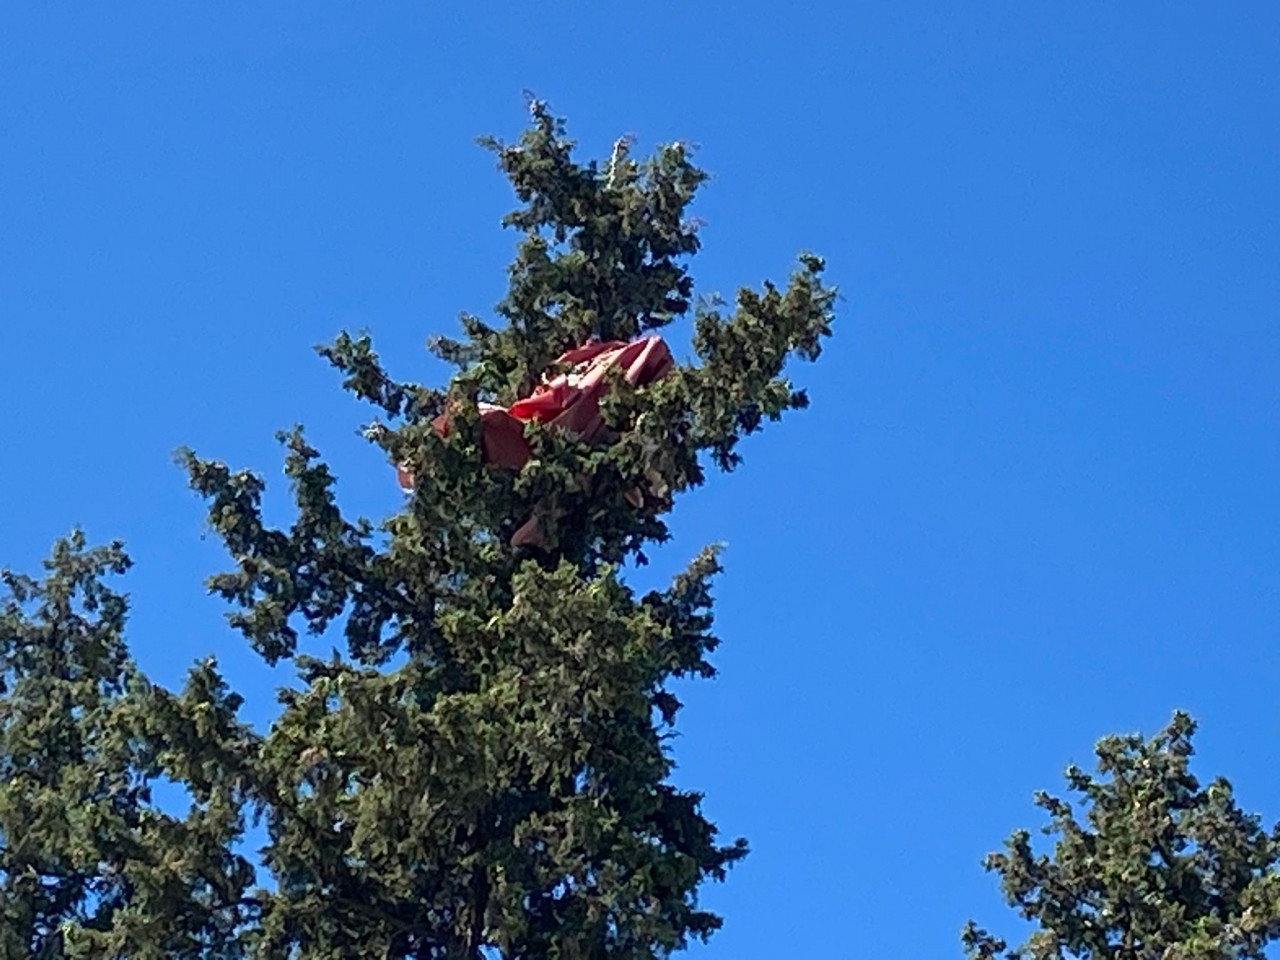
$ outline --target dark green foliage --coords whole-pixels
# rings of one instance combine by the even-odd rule
[[[193,669],[188,686],[178,698],[149,686],[126,656],[122,636],[126,599],[102,584],[104,574],[124,572],[129,563],[119,546],[87,550],[80,534],[56,545],[43,582],[5,572],[9,600],[0,613],[0,957],[32,957],[227,958],[241,956],[236,931],[253,916],[254,903],[244,895],[254,876],[249,865],[227,849],[241,834],[245,782],[236,767],[253,753],[254,738],[233,721],[240,700],[227,692],[210,663]],[[151,803],[152,785],[162,774],[186,783],[195,801],[185,819],[164,814]]]
[[[1007,900],[1036,927],[1028,942],[1015,951],[971,923],[964,932],[965,947],[974,960],[992,960],[1001,955],[1039,960],[1076,957],[1086,960],[1221,960],[1264,957],[1264,946],[1280,935],[1280,828],[1265,832],[1256,816],[1244,814],[1235,803],[1230,784],[1219,778],[1203,788],[1188,770],[1194,724],[1185,714],[1177,714],[1169,726],[1149,742],[1135,736],[1105,738],[1097,747],[1099,779],[1071,766],[1066,775],[1070,789],[1081,797],[1082,821],[1064,800],[1041,793],[1035,800],[1051,817],[1043,832],[1057,838],[1051,855],[1034,853],[1028,831],[1016,831],[1006,843],[1005,852],[989,855],[985,866],[999,875]]]
[[[476,958],[488,949],[508,958],[657,958],[717,929],[719,918],[697,907],[696,890],[744,855],[743,842],[723,843],[699,810],[700,796],[672,788],[667,743],[680,706],[668,683],[679,676],[713,676],[709,582],[720,567],[707,550],[665,590],[636,594],[621,569],[668,536],[665,518],[676,494],[704,481],[703,458],[733,468],[740,438],[806,401],[782,375],[789,358],[814,359],[829,329],[834,293],[821,282],[822,261],[806,256],[786,287],[739,293],[735,311],[697,310],[692,362],[642,390],[617,383],[604,406],[607,441],[593,446],[537,426],[528,429],[535,457],[518,473],[481,463],[477,401],[507,403],[529,391],[561,352],[590,338],[634,338],[693,310],[693,288],[682,261],[699,246],[686,209],[704,176],[677,144],[638,165],[620,141],[605,168],[575,163],[559,122],[535,103],[533,124],[516,145],[490,144],[523,205],[505,221],[522,235],[498,326],[464,316],[462,338],[432,344],[458,371],[444,390],[392,379],[366,338],[342,335],[320,352],[383,418],[365,431],[378,453],[369,465],[395,483],[388,461],[408,464],[417,483],[403,510],[380,524],[342,514],[329,468],[297,429],[281,436],[297,510],[288,529],[270,528],[261,513],[262,480],[186,451],[180,457],[235,565],[208,585],[235,606],[230,622],[269,663],[293,658],[300,684],[282,692],[279,718],[261,738],[236,722],[237,701],[206,663],[179,697],[149,687],[126,658],[120,635],[124,604],[97,577],[126,563],[121,553],[61,546],[46,586],[12,578],[15,600],[4,616],[3,764],[28,770],[0,792],[6,958],[39,948],[81,957]],[[265,820],[270,889],[248,892],[249,866],[229,851],[249,814]],[[156,812],[146,785],[160,774],[186,787],[195,802],[185,821]],[[341,629],[346,650],[325,660],[302,654],[302,635]],[[511,531],[535,513],[543,525],[540,549],[511,547]],[[452,427],[442,438],[430,421],[447,408]],[[57,599],[79,589],[84,614]]]

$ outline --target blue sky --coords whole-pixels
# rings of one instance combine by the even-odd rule
[[[215,651],[262,724],[287,673],[259,668],[200,584],[225,561],[170,455],[180,443],[268,475],[275,510],[285,499],[274,432],[300,420],[331,459],[349,510],[381,517],[400,501],[388,468],[355,434],[366,415],[310,349],[342,328],[368,328],[394,373],[434,381],[443,374],[421,345],[464,310],[486,314],[501,295],[514,238],[497,227],[513,198],[474,136],[518,134],[527,87],[565,114],[586,155],[604,154],[615,136],[693,141],[714,178],[695,210],[708,223],[693,271],[703,294],[783,277],[800,249],[823,253],[844,293],[836,336],[819,364],[794,370],[814,404],[745,444],[746,466],[683,500],[657,567],[669,571],[711,539],[730,544],[718,589],[721,678],[687,688],[678,781],[707,791],[706,809],[730,836],[747,835],[755,853],[705,900],[727,916],[726,928],[699,956],[770,959],[798,947],[843,956],[960,956],[957,933],[967,916],[1017,933],[978,859],[1016,826],[1039,824],[1029,798],[1108,731],[1155,730],[1180,706],[1201,720],[1199,772],[1229,775],[1247,807],[1280,818],[1280,442],[1280,10],[1272,4],[896,3],[545,3],[5,4],[0,27],[0,563],[29,569],[73,523],[97,540],[124,537],[134,555],[132,647],[155,678],[175,685],[192,660]]]

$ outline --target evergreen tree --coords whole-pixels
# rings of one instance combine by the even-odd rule
[[[234,938],[253,906],[246,892],[255,877],[251,866],[229,848],[243,831],[243,813],[257,739],[233,718],[241,700],[229,693],[209,662],[195,667],[180,697],[150,686],[128,659],[122,638],[126,599],[102,583],[104,575],[122,573],[129,564],[119,544],[89,550],[79,532],[56,546],[42,581],[4,572],[9,601],[0,610],[0,956],[7,960],[56,957],[221,958],[242,956]],[[165,774],[186,785],[195,802],[184,819],[164,813],[152,801],[152,785]]]
[[[695,301],[685,261],[700,245],[686,209],[705,177],[678,143],[637,164],[620,141],[605,165],[576,163],[560,122],[536,102],[531,126],[514,145],[489,141],[521,204],[504,222],[522,235],[496,325],[464,315],[462,338],[432,344],[458,371],[443,390],[391,378],[366,337],[342,336],[320,352],[343,374],[345,387],[379,411],[365,436],[414,481],[404,509],[379,525],[340,511],[330,470],[297,428],[281,437],[297,512],[287,529],[272,528],[261,514],[262,479],[185,451],[181,459],[235,565],[209,586],[235,606],[229,621],[269,664],[292,658],[300,684],[281,693],[278,719],[261,737],[235,718],[239,702],[209,662],[197,666],[180,696],[150,686],[127,657],[121,637],[126,605],[101,579],[128,566],[121,549],[88,550],[79,536],[57,547],[45,582],[8,576],[12,597],[0,622],[0,765],[0,899],[5,957],[400,958],[644,958],[661,956],[717,929],[720,918],[698,907],[696,890],[745,854],[744,842],[721,843],[696,795],[671,786],[667,743],[680,707],[671,679],[713,675],[710,582],[720,566],[708,548],[665,589],[637,595],[622,574],[669,534],[665,520],[676,494],[704,482],[704,459],[728,471],[738,462],[738,439],[806,402],[783,375],[789,358],[815,359],[829,330],[834,292],[821,281],[822,261],[806,255],[786,286],[739,292],[733,311]],[[481,404],[510,405],[558,370],[555,358],[588,340],[630,341],[694,312],[693,361],[642,387],[614,376],[600,408],[605,428],[596,443],[536,422],[525,428],[530,457],[518,470],[485,461]],[[250,814],[266,821],[268,889],[250,890],[252,869],[233,849]],[[185,819],[160,812],[149,788],[161,776],[186,786],[194,802]],[[300,633],[322,634],[340,629],[346,650],[324,660],[299,652]],[[512,543],[533,517],[537,543]]]
[[[1001,955],[1029,960],[1223,960],[1264,958],[1266,945],[1280,936],[1280,827],[1264,831],[1258,817],[1240,811],[1228,781],[1219,778],[1203,788],[1188,769],[1195,726],[1185,714],[1176,714],[1168,727],[1148,742],[1137,736],[1103,738],[1096,748],[1100,778],[1072,766],[1065,772],[1070,789],[1080,796],[1083,820],[1067,801],[1040,792],[1035,801],[1050,817],[1044,832],[1057,838],[1051,854],[1034,852],[1029,831],[1017,830],[1005,844],[1005,851],[987,856],[986,868],[999,874],[1006,900],[1035,927],[1027,943],[1010,951],[1004,942],[970,923],[962,936],[971,960],[995,960]]]

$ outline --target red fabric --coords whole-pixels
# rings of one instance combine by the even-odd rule
[[[519,470],[529,458],[531,450],[524,436],[524,424],[512,417],[504,408],[492,404],[482,403],[478,405],[482,430],[481,439],[482,451],[485,461],[513,470]],[[448,435],[450,417],[448,411],[432,420],[433,427],[442,437]],[[402,464],[397,467],[399,484],[405,489],[413,489],[413,479]]]
[[[596,439],[603,425],[599,410],[599,401],[607,384],[606,376],[612,367],[621,367],[627,383],[640,387],[667,376],[675,364],[669,349],[660,337],[652,336],[634,341],[590,342],[566,352],[556,362],[558,366],[571,365],[572,369],[539,385],[529,397],[519,400],[508,409],[489,404],[479,404],[482,429],[482,450],[485,461],[512,470],[518,470],[529,460],[531,449],[524,435],[524,423],[530,421],[553,425],[587,442]],[[539,539],[539,524],[536,514],[516,532],[513,545],[536,544]],[[407,490],[413,489],[413,478],[404,465],[397,465],[399,486]],[[447,411],[432,422],[440,436],[448,435],[449,417]]]
[[[634,386],[640,386],[659,380],[672,369],[674,362],[669,350],[661,338],[655,336],[627,343],[619,341],[590,343],[566,352],[557,361],[558,365],[572,364],[574,368],[538,387],[531,396],[512,404],[510,414],[517,419],[554,424],[587,441],[594,440],[602,425],[597,404],[607,384],[606,378],[611,367],[622,367],[624,379]]]

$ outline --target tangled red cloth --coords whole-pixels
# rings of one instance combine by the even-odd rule
[[[512,405],[508,413],[518,420],[553,424],[586,441],[594,440],[602,426],[598,403],[607,383],[606,377],[611,368],[620,367],[627,382],[634,386],[641,386],[660,379],[672,369],[674,362],[669,350],[661,338],[655,336],[627,343],[621,342],[591,343],[567,352],[556,363],[573,365],[571,370],[538,387],[531,396]]]
[[[607,385],[609,369],[620,367],[627,382],[638,387],[651,383],[667,375],[675,364],[669,349],[660,337],[653,336],[634,341],[592,342],[570,350],[556,360],[557,366],[571,365],[571,369],[539,385],[529,397],[519,400],[508,409],[485,403],[479,405],[482,430],[481,444],[484,461],[518,471],[528,460],[532,452],[524,435],[524,423],[530,421],[553,425],[587,442],[595,440],[603,428],[598,403]],[[406,489],[413,489],[413,478],[403,464],[396,469],[400,485]],[[449,418],[446,412],[434,420],[433,425],[442,436],[448,434]]]

